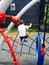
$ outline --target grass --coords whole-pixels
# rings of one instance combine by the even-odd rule
[[[13,27],[10,31],[11,32],[18,32],[18,30],[17,29]]]

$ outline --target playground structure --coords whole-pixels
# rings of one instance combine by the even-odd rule
[[[16,50],[17,46],[17,45],[12,46],[10,43],[10,42],[7,37],[4,33],[4,32],[0,27],[0,32],[3,36],[5,41],[7,42],[9,49],[9,51],[7,52],[11,53],[12,57],[12,62],[14,65],[18,65],[18,64],[22,65],[21,61],[20,63],[19,60],[20,54],[15,54],[14,51]],[[15,58],[18,56],[18,59]]]
[[[1,17],[0,20],[1,20],[1,23],[6,19],[6,17],[12,18],[12,21],[14,21],[12,22],[13,25],[13,22],[16,23],[19,21],[19,17],[18,16],[15,17],[14,16],[8,16],[3,13],[3,14],[4,15],[3,18],[2,18],[2,14],[0,13],[1,16],[0,17]],[[17,63],[15,63],[16,62],[16,59],[15,59],[15,54],[14,57],[13,57],[15,60],[14,60],[14,63],[15,65],[19,65]],[[14,50],[12,50],[12,47],[11,48],[10,51],[9,51],[11,54],[14,53]],[[0,29],[0,32],[3,33],[2,29]],[[8,42],[9,40],[6,41],[7,43],[10,43]],[[19,13],[20,17],[22,16]],[[8,34],[5,31],[6,35]],[[0,41],[3,42],[3,39]],[[6,37],[3,38],[8,39]],[[41,65],[37,63],[37,65]],[[13,28],[11,27],[10,29]],[[17,19],[16,17],[18,17]],[[4,36],[4,34],[2,34]],[[39,58],[37,58],[39,60]],[[43,65],[43,63],[42,64]],[[2,19],[1,18],[2,18]],[[3,20],[2,20],[3,19]],[[9,31],[8,32],[9,32]],[[13,48],[14,49],[14,48]],[[12,51],[11,50],[12,50]],[[39,61],[38,61],[39,62]]]
[[[17,47],[17,45],[14,45],[14,47],[10,44],[10,41],[8,40],[7,36],[4,34],[4,31],[0,28],[0,32],[3,36],[6,42],[7,42],[9,49],[9,53],[11,53],[12,56],[12,62],[14,63],[14,65],[17,65],[19,64],[22,65],[21,62],[19,62],[19,60],[18,60],[20,56],[20,54],[16,54],[14,52]],[[3,21],[8,17],[8,18],[12,18],[12,20],[13,22],[18,23],[19,22],[19,19],[12,16],[7,16],[5,14],[1,12],[0,14],[0,23],[3,23]],[[18,56],[18,59],[16,59],[16,56]],[[14,48],[15,47],[15,48]]]

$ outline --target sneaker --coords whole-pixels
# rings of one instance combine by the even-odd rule
[[[22,45],[22,43],[18,43],[21,45]]]
[[[26,39],[22,40],[25,42],[28,42],[28,40]]]

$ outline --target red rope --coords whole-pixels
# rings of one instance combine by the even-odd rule
[[[14,65],[18,65],[18,60],[16,59],[16,55],[17,56],[14,52],[17,47],[17,45],[14,49],[13,47],[10,43],[10,42],[4,33],[4,32],[0,27],[0,31],[6,41],[8,46],[10,50],[10,52],[12,56],[12,63],[13,61]]]

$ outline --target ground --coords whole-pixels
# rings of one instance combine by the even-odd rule
[[[36,61],[36,59],[35,56],[32,55],[28,55],[28,54],[22,54],[22,55],[20,59],[22,61],[23,65],[36,65],[36,62],[35,61]],[[12,63],[9,63],[11,61],[11,55],[10,55],[10,58],[9,55],[7,51],[2,50],[3,52],[2,52],[2,55],[0,55],[0,58],[1,58],[0,61],[2,61],[2,62],[0,62],[1,64],[0,65],[12,65]],[[45,56],[44,65],[49,65],[49,57],[48,56]],[[13,32],[11,33],[10,31],[9,33],[8,36],[13,36],[13,40],[16,36],[17,35],[17,32]],[[36,33],[35,32],[30,34],[30,37],[33,38],[36,36]],[[27,47],[23,46],[24,47],[23,50],[25,51],[26,50],[26,52],[29,52],[27,51],[28,49]],[[6,44],[3,44],[3,48],[7,49],[8,47],[6,47]],[[32,42],[30,39],[29,42],[26,45],[30,45]],[[46,34],[46,39],[49,36],[49,34]],[[18,50],[22,48],[20,48],[21,46],[18,44],[19,46],[18,46],[19,49]],[[31,49],[32,52],[31,53],[36,53]],[[0,39],[3,36],[0,34]],[[19,37],[17,38],[17,42],[19,39],[18,39]],[[48,50],[47,53],[49,54]],[[35,44],[32,47],[34,47]],[[47,44],[46,46],[48,46]],[[4,56],[5,58],[3,58]],[[5,62],[3,62],[4,60]],[[47,40],[48,41],[49,39]],[[26,48],[24,49],[24,48]],[[29,33],[28,33],[29,34]],[[25,43],[24,44],[25,44]],[[6,47],[6,48],[5,47]]]

